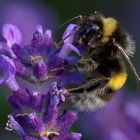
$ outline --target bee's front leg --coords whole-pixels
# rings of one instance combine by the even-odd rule
[[[56,68],[48,70],[49,73],[56,73],[60,71],[73,71],[86,72],[90,72],[94,70],[98,67],[98,64],[93,60],[89,58],[90,59],[81,59],[76,62],[77,63],[72,64],[68,64],[61,67]]]

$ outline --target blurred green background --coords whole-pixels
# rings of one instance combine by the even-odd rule
[[[43,15],[45,17],[47,8],[54,14],[56,19],[56,23],[52,26],[51,26],[51,21],[49,21],[50,23],[48,24],[47,25],[48,19],[43,19],[44,28],[49,28],[53,29],[53,31],[57,30],[57,27],[64,22],[69,19],[80,14],[85,15],[87,15],[91,13],[96,10],[101,12],[102,13],[107,16],[112,16],[118,19],[122,25],[133,37],[136,42],[136,47],[137,47],[135,56],[132,60],[138,72],[139,72],[140,68],[139,62],[140,56],[140,46],[139,48],[140,42],[139,38],[140,34],[139,30],[140,20],[140,13],[139,15],[140,1],[138,0],[22,0],[10,0],[12,1],[6,0],[0,0],[0,20],[2,20],[1,24],[1,27],[4,22],[9,22],[8,17],[10,18],[10,16],[16,14],[16,9],[11,11],[9,11],[8,15],[4,13],[8,11],[5,11],[6,7],[12,5],[16,4],[22,6],[24,2],[24,7],[35,6],[33,11],[37,10],[35,14],[33,12],[31,13],[35,16],[38,11],[42,12],[37,14],[38,17]],[[4,130],[5,124],[7,120],[7,116],[10,112],[10,108],[8,106],[6,102],[6,96],[7,96],[9,91],[8,91],[3,87],[1,85],[0,92],[0,140],[15,140],[19,138],[16,135],[11,132],[5,132]],[[125,88],[129,89],[130,90],[135,90],[136,86],[134,76],[129,70],[129,79],[127,84]],[[62,37],[57,37],[62,34],[63,30],[63,28],[61,31],[57,32],[57,34],[56,38],[60,40],[61,38]],[[30,22],[30,18],[32,19],[32,17],[28,17],[29,18],[25,19],[21,26],[24,26],[25,22]],[[42,18],[40,22],[39,25],[42,21]],[[75,127],[78,128],[78,126]],[[39,18],[38,21],[39,23]],[[31,27],[34,28],[36,27]]]

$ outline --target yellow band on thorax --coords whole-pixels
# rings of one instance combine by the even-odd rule
[[[103,27],[103,36],[101,40],[102,43],[106,43],[109,39],[109,38],[116,29],[117,27],[117,22],[114,18],[108,17],[109,18],[104,18],[102,19]]]

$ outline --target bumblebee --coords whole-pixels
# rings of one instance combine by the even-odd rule
[[[134,42],[131,37],[121,26],[117,20],[111,17],[106,17],[99,13],[95,12],[95,13],[88,16],[83,16],[76,22],[79,27],[74,34],[74,39],[72,43],[75,46],[85,46],[85,48],[81,58],[79,59],[77,63],[70,66],[64,66],[68,70],[72,69],[81,72],[86,73],[87,75],[83,84],[77,88],[69,89],[68,90],[71,100],[74,106],[83,111],[88,110],[94,110],[105,105],[119,89],[123,87],[127,79],[127,72],[126,68],[125,61],[126,60],[132,69],[139,82],[139,77],[134,67],[129,58],[133,56],[135,50],[135,46]]]

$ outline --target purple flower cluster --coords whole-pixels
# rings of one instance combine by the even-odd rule
[[[77,113],[73,111],[60,111],[63,103],[68,93],[64,88],[68,81],[78,83],[77,78],[75,78],[75,72],[60,71],[57,73],[52,72],[55,68],[63,66],[66,63],[73,63],[77,59],[74,57],[69,55],[71,51],[75,51],[80,56],[80,52],[70,43],[72,38],[72,36],[65,39],[64,44],[61,48],[57,48],[57,44],[53,41],[52,37],[52,33],[49,29],[44,32],[41,25],[37,26],[34,34],[30,44],[25,46],[21,46],[20,44],[22,40],[22,35],[18,28],[14,25],[10,24],[5,24],[2,30],[2,34],[5,40],[5,42],[0,43],[0,71],[1,69],[0,84],[4,83],[10,89],[11,93],[8,97],[7,100],[9,104],[14,110],[8,117],[8,121],[6,125],[6,129],[12,131],[16,133],[20,136],[22,140],[80,140],[82,134],[78,133],[69,132],[69,129],[74,122],[77,118]],[[62,38],[63,40],[69,33],[69,32],[75,28],[73,24],[66,30]]]

